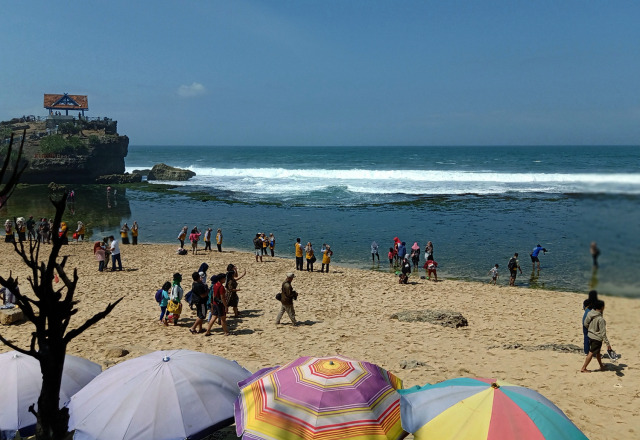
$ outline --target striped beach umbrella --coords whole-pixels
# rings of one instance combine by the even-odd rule
[[[432,385],[400,390],[402,427],[413,434],[416,440],[426,439],[505,440],[533,440],[552,439],[565,440],[588,439],[569,419],[563,412],[550,401],[537,392],[527,388],[513,385],[495,379],[473,378],[456,378]]]
[[[403,439],[407,434],[400,428],[399,395],[396,390],[402,386],[402,382],[392,374],[369,362],[357,361],[341,356],[326,357],[302,357],[284,366],[264,369],[259,371],[239,384],[241,392],[235,403],[235,418],[237,435],[247,439],[292,440],[344,440],[349,439],[388,440]]]

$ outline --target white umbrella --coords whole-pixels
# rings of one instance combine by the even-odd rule
[[[22,436],[35,434],[36,417],[28,411],[29,405],[36,404],[42,388],[42,375],[39,362],[31,356],[25,355],[15,351],[0,354],[0,370],[2,377],[0,381],[0,439],[13,439],[18,429]],[[66,354],[63,371],[60,394],[60,408],[64,405],[72,395],[76,393],[93,379],[101,373],[101,366],[86,359]]]
[[[123,362],[106,370],[73,397],[69,403],[70,417],[69,428],[75,430],[74,440],[118,440],[141,439],[168,440],[181,439],[198,440],[216,430],[233,423],[234,402],[239,392],[238,382],[250,377],[251,373],[233,361],[213,355],[187,350],[159,351]]]

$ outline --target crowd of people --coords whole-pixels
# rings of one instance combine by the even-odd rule
[[[398,278],[398,282],[406,285],[412,272],[419,276],[421,255],[422,251],[417,241],[413,243],[410,249],[407,249],[407,243],[401,240],[397,237],[394,237],[393,244],[389,249],[388,254],[389,267],[397,272]],[[437,281],[437,268],[438,264],[434,259],[433,254],[434,250],[432,241],[428,241],[424,249],[424,258],[425,262],[422,266],[425,270],[426,274],[425,278],[433,281]],[[380,252],[378,243],[374,240],[371,244],[371,256],[373,262],[380,261]]]
[[[212,251],[211,242],[213,237],[212,228],[210,227],[206,228],[204,234],[195,225],[189,233],[186,224],[180,231],[177,238],[180,244],[177,253],[185,256],[188,252],[184,247],[187,238],[191,243],[192,254],[196,255],[198,252],[198,246],[201,236],[205,244],[204,251]],[[222,247],[223,237],[222,230],[218,227],[215,237],[218,252],[222,252]]]
[[[297,238],[294,245],[295,249],[296,269],[301,271],[305,270],[305,259],[306,261],[306,271],[310,272],[314,272],[314,264],[317,260],[313,246],[311,242],[307,242],[306,246],[302,247],[301,239]],[[333,252],[330,245],[323,243],[320,251],[321,259],[321,273],[329,273],[329,269]]]
[[[196,311],[196,319],[189,329],[192,334],[202,334],[209,336],[214,325],[220,325],[223,333],[226,337],[231,334],[227,325],[227,316],[232,312],[235,319],[242,317],[238,308],[240,299],[238,283],[246,274],[246,270],[240,275],[236,265],[230,263],[226,267],[226,271],[215,274],[208,278],[207,273],[209,267],[207,263],[202,263],[198,269],[191,274],[192,281],[190,290],[185,294],[182,285],[182,276],[179,272],[174,274],[171,282],[167,281],[156,291],[155,298],[160,308],[159,322],[167,327],[170,322],[176,327],[182,313],[182,300],[185,299],[191,309]]]
[[[26,221],[24,217],[17,217],[14,221],[7,219],[4,224],[5,230],[5,242],[10,243],[32,240],[37,241],[43,244],[50,244],[53,237],[54,222],[53,218],[48,219],[43,217],[36,221],[32,215]],[[69,243],[69,233],[72,234],[72,238],[75,242],[84,240],[86,233],[86,225],[81,221],[77,221],[77,227],[72,233],[70,229],[66,221],[61,221],[57,232],[62,241],[65,245]]]

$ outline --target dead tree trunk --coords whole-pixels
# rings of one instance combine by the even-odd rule
[[[63,191],[61,195],[51,195],[50,199],[56,210],[53,227],[53,244],[46,263],[39,258],[40,243],[32,240],[14,243],[14,250],[31,270],[32,275],[27,278],[35,298],[23,294],[18,287],[18,280],[10,275],[7,280],[0,276],[0,284],[13,292],[16,298],[16,303],[21,309],[26,317],[35,327],[29,348],[20,347],[0,336],[0,341],[14,350],[35,357],[40,363],[43,379],[42,390],[38,400],[37,412],[31,405],[30,409],[37,417],[36,438],[40,440],[60,440],[70,438],[68,427],[69,414],[67,408],[59,409],[59,399],[63,367],[68,343],[94,324],[107,316],[122,299],[121,298],[74,329],[67,331],[72,316],[77,313],[76,305],[78,301],[74,299],[78,277],[75,268],[71,279],[65,273],[66,256],[59,262],[58,257],[63,241],[57,234],[66,205],[67,192]],[[0,191],[0,195],[10,195],[18,180],[21,170],[16,175],[17,163],[9,182]],[[7,169],[11,150],[11,143],[9,153],[0,172],[0,180]],[[63,283],[62,287],[54,288],[54,278],[56,273]],[[19,160],[22,150],[22,145],[20,149]]]

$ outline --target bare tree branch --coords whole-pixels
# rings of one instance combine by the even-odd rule
[[[79,327],[75,329],[68,332],[64,337],[64,341],[68,344],[71,340],[79,335],[87,329],[99,321],[105,318],[115,307],[118,303],[124,299],[124,297],[121,297],[112,304],[108,304],[104,311],[96,314]]]
[[[0,334],[0,342],[1,342],[16,351],[23,354],[27,355],[32,356],[37,359],[39,359],[39,355],[37,351],[33,350],[26,350],[14,344],[5,338]]]

